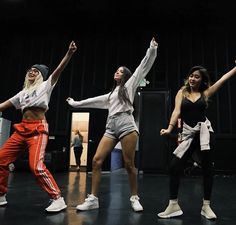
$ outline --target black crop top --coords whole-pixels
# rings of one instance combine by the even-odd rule
[[[201,95],[201,97],[197,100],[194,102],[185,97],[182,99],[181,108],[181,119],[188,125],[192,127],[193,127],[199,122],[204,122],[206,119],[206,110],[207,104],[205,100],[203,95]]]

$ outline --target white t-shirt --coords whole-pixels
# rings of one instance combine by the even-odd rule
[[[50,108],[48,106],[50,99],[51,94],[54,87],[56,83],[53,85],[51,85],[52,76],[48,76],[50,77],[45,81],[40,84],[35,90],[30,92],[26,90],[23,90],[11,98],[9,99],[16,109],[21,109],[22,111],[26,108],[31,107],[39,107],[45,109],[46,111]]]

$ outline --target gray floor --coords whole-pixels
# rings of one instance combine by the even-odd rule
[[[219,175],[215,177],[214,187],[212,201],[212,207],[219,218],[214,221],[210,221],[204,218],[200,215],[202,192],[201,177],[195,176],[184,177],[182,180],[179,199],[184,215],[176,219],[159,219],[156,214],[164,209],[168,201],[168,177],[164,175],[160,175],[146,174],[138,176],[139,186],[139,191],[144,210],[142,213],[136,213],[131,210],[129,199],[129,187],[126,174],[122,169],[108,174],[103,174],[100,189],[100,209],[84,212],[76,212],[75,208],[77,204],[83,201],[89,191],[91,183],[91,175],[84,172],[55,173],[54,176],[59,186],[68,205],[68,207],[65,211],[54,214],[48,214],[43,210],[48,204],[48,196],[39,188],[34,179],[28,172],[15,172],[11,174],[9,181],[9,189],[7,199],[9,204],[5,207],[0,207],[0,225],[85,225],[153,225],[151,224],[174,225],[202,225],[208,224],[231,225],[235,223],[236,219],[236,193],[235,189],[236,185],[236,176],[232,175],[228,176]]]

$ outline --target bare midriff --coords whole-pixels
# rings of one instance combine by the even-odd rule
[[[42,108],[38,107],[28,107],[30,108],[25,108],[23,111],[23,120],[45,120],[46,118],[45,119],[45,114],[46,110]]]

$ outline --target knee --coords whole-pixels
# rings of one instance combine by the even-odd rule
[[[207,177],[212,177],[214,174],[214,170],[213,166],[208,166],[210,167],[206,167],[204,168],[203,166],[203,175]]]
[[[169,171],[170,175],[175,176],[179,175],[181,171],[179,167],[174,165],[171,165],[169,169]]]
[[[39,170],[35,167],[31,167],[30,165],[30,170],[33,175],[35,176],[39,175]]]
[[[92,163],[93,169],[99,170],[100,169],[101,169],[103,161],[102,163],[102,160],[96,157],[94,157]]]
[[[36,164],[36,165],[29,164],[29,167],[31,172],[34,176],[38,176],[44,172],[44,166],[40,167]]]
[[[0,157],[0,167],[8,167],[9,163],[10,164],[7,160],[2,158],[2,160]]]
[[[0,148],[0,166],[5,167],[9,166],[8,165],[9,163],[10,165],[10,163],[7,157],[6,156],[1,154],[1,150],[2,151]]]
[[[9,164],[10,163],[0,163],[0,171],[8,171],[9,170],[9,166],[8,168]]]
[[[135,168],[134,163],[130,161],[127,161],[123,164],[125,164],[125,167],[128,173],[130,173],[134,172]]]

